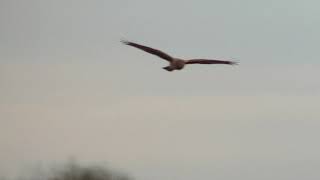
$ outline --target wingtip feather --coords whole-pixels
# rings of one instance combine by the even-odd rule
[[[232,65],[239,65],[239,63],[234,61],[230,61],[229,64]]]
[[[125,39],[121,39],[120,42],[127,45],[131,43],[129,41]]]

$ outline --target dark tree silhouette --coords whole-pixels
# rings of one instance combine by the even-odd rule
[[[47,179],[50,180],[127,180],[131,179],[128,176],[121,173],[116,172],[110,169],[99,166],[81,166],[78,164],[74,163],[70,163],[56,171]]]
[[[69,161],[69,162],[63,165],[52,168],[45,170],[43,168],[39,168],[35,171],[32,171],[30,175],[25,176],[21,176],[16,180],[130,180],[129,176],[127,175],[106,167],[104,166],[87,166],[81,165],[78,163],[74,161]],[[1,179],[0,177],[0,180],[5,180],[5,178]]]

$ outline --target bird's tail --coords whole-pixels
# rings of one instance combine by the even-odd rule
[[[171,72],[171,71],[175,70],[173,69],[169,66],[165,67],[162,68],[164,69]]]

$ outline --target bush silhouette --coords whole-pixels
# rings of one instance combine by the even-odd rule
[[[70,161],[70,162],[56,167],[52,169],[52,168],[48,169],[38,168],[34,171],[33,171],[28,175],[21,176],[16,180],[130,180],[131,178],[125,174],[119,172],[111,169],[104,166],[85,166],[75,162],[76,161]],[[8,178],[3,178],[3,180],[7,179]],[[1,177],[0,180],[2,180]]]
[[[123,174],[114,171],[107,168],[95,166],[79,166],[81,165],[74,163],[70,163],[72,164],[68,164],[62,168],[58,169],[59,170],[54,171],[52,175],[48,177],[48,180],[128,180],[131,179],[127,176]]]

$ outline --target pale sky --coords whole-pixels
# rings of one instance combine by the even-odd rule
[[[15,176],[28,167],[39,164],[48,165],[63,162],[72,157],[85,162],[108,162],[111,166],[118,167],[138,180],[192,180],[196,179],[243,180],[267,180],[271,179],[292,180],[318,180],[320,165],[320,79],[319,45],[320,20],[319,1],[313,0],[300,1],[278,0],[197,0],[190,1],[168,0],[157,1],[149,0],[89,0],[0,0],[0,176]],[[198,65],[187,67],[182,71],[168,72],[162,69],[166,62],[156,57],[119,43],[122,38],[158,48],[174,56],[185,58],[205,58],[232,59],[239,62],[239,66],[214,65],[210,66]]]

